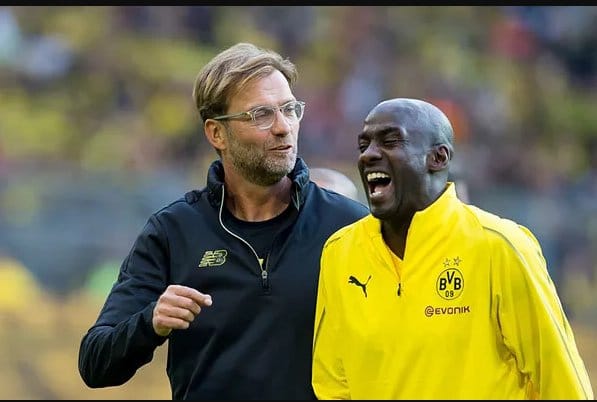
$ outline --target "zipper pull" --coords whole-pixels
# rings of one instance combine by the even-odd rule
[[[270,289],[269,288],[269,284],[268,273],[267,271],[263,269],[261,272],[262,283],[262,287],[266,290]]]
[[[399,282],[397,290],[397,296],[401,296],[401,282]]]

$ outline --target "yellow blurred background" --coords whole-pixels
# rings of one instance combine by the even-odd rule
[[[165,368],[167,344],[157,349],[154,361],[143,368],[124,386],[93,390],[86,387],[78,375],[78,345],[86,329],[92,325],[134,239],[151,213],[190,189],[204,186],[207,166],[216,156],[206,141],[190,95],[195,76],[204,63],[222,49],[242,40],[277,50],[297,64],[300,76],[294,93],[307,104],[299,141],[299,152],[310,166],[334,168],[356,181],[361,201],[365,201],[356,169],[357,136],[367,111],[383,98],[420,97],[438,105],[452,120],[456,133],[456,153],[453,177],[473,204],[527,225],[539,239],[595,388],[597,378],[597,142],[597,7],[591,6],[287,6],[0,6],[0,399],[171,399]]]

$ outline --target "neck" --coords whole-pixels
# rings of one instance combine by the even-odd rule
[[[406,240],[412,217],[410,219],[391,221],[383,221],[381,229],[383,238],[385,242],[395,255],[403,259],[406,245]]]
[[[237,218],[241,220],[254,222],[259,221],[263,221],[274,218],[281,213],[288,207],[291,198],[290,195],[292,183],[288,177],[285,177],[277,183],[271,186],[262,186],[248,182],[243,179],[236,180],[231,177],[226,177],[225,183],[226,189],[226,206],[231,213]]]

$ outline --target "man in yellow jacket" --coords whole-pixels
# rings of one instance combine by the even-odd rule
[[[366,117],[363,131],[357,136],[360,153],[358,164],[371,214],[333,234],[326,243],[322,252],[315,325],[312,382],[318,399],[594,399],[588,375],[536,238],[526,227],[464,203],[457,196],[454,184],[448,180],[449,167],[453,154],[453,129],[448,119],[436,106],[420,100],[400,98],[380,102]]]

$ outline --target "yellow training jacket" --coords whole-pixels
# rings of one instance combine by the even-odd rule
[[[586,369],[577,349],[572,331],[547,270],[540,246],[532,233],[525,227],[461,202],[456,196],[454,186],[451,182],[443,195],[433,204],[414,216],[409,230],[403,262],[394,256],[384,243],[380,230],[380,220],[368,216],[338,231],[328,239],[322,252],[313,349],[313,386],[318,399],[593,399],[593,393]]]

